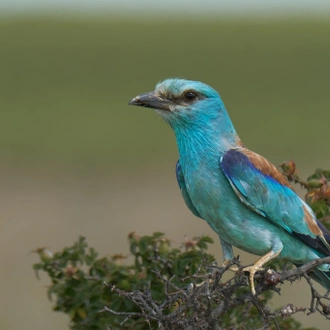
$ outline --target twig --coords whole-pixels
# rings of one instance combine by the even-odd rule
[[[195,274],[179,279],[182,281],[190,279],[194,282],[191,289],[180,288],[172,283],[174,276],[169,279],[163,277],[159,271],[153,271],[164,284],[165,298],[160,302],[155,301],[151,294],[151,285],[150,281],[144,291],[126,292],[117,288],[110,284],[105,284],[110,288],[139,306],[141,313],[123,313],[112,311],[117,315],[125,317],[122,323],[123,324],[131,317],[139,317],[145,319],[151,329],[150,320],[157,321],[159,329],[169,330],[174,329],[221,329],[223,315],[230,313],[236,308],[244,306],[246,313],[254,306],[258,311],[261,317],[262,329],[269,329],[272,325],[281,330],[278,319],[289,317],[297,313],[306,311],[305,307],[296,307],[290,304],[277,311],[273,311],[258,298],[265,292],[270,290],[279,293],[280,289],[276,286],[278,282],[288,281],[293,282],[301,278],[305,278],[311,290],[311,296],[310,313],[318,312],[330,320],[330,307],[323,300],[330,301],[329,293],[322,295],[316,290],[312,281],[307,274],[314,268],[322,264],[330,263],[330,256],[322,259],[316,259],[298,268],[275,273],[276,282],[266,281],[267,271],[259,272],[255,275],[255,279],[257,291],[257,296],[253,296],[250,290],[239,294],[239,290],[246,289],[248,281],[247,275],[241,272],[236,272],[233,277],[226,281],[221,283],[222,275],[234,264],[242,270],[241,264],[236,260],[224,267],[219,267],[214,264],[206,267],[201,264]],[[203,268],[212,270],[211,274],[202,274]],[[203,283],[199,285],[195,284],[197,279],[206,279]]]

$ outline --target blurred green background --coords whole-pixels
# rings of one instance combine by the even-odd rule
[[[65,15],[13,16],[0,18],[0,166],[1,172],[0,291],[1,295],[0,330],[19,329],[68,329],[68,317],[51,311],[51,305],[46,296],[47,279],[36,280],[31,266],[38,258],[29,252],[38,246],[48,246],[52,251],[70,244],[80,235],[86,236],[89,243],[103,254],[128,253],[126,238],[130,231],[146,234],[161,230],[177,243],[187,236],[210,234],[217,242],[212,251],[220,259],[220,246],[216,237],[205,223],[192,216],[186,208],[178,190],[174,172],[177,155],[173,134],[167,125],[149,109],[129,107],[127,102],[138,94],[152,90],[157,82],[168,77],[182,77],[206,82],[220,92],[238,132],[246,145],[277,164],[294,158],[303,176],[309,174],[317,167],[330,168],[329,133],[330,111],[330,17],[296,18],[288,17],[258,18],[190,17],[166,19],[111,15],[84,17]],[[296,284],[284,290],[282,300],[274,302],[274,307],[290,302],[308,307],[310,294],[304,283]],[[299,316],[305,326],[316,326],[323,330],[329,328],[320,316]],[[239,251],[245,264],[251,259]]]

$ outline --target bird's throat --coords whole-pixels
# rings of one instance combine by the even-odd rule
[[[236,147],[238,138],[235,131],[219,132],[213,130],[213,127],[204,127],[204,129],[188,129],[175,131],[176,138],[180,159],[181,166],[186,167],[195,167],[204,166],[207,164],[219,167],[219,160],[222,154],[228,150],[228,149]]]

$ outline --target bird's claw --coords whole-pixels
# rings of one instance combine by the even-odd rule
[[[245,267],[243,268],[243,272],[249,272],[249,279],[251,290],[253,296],[257,294],[256,293],[254,281],[254,277],[255,273],[259,271],[263,271],[265,269],[256,265],[252,265],[252,266]]]
[[[256,292],[254,282],[254,276],[257,271],[263,270],[265,269],[261,267],[266,263],[279,255],[281,251],[281,249],[276,252],[275,252],[272,250],[263,256],[258,260],[251,266],[250,266],[243,268],[243,272],[250,272],[249,279],[251,290],[253,295],[256,295]]]
[[[238,266],[234,264],[232,265],[228,268],[228,269],[234,272],[238,272],[239,270]],[[232,261],[228,259],[225,259],[222,264],[221,267],[226,268],[224,267],[228,267],[228,266]]]
[[[207,295],[211,294],[210,293],[210,286],[214,281],[214,280],[210,278],[210,279],[205,280],[202,282],[198,284],[194,284],[190,283],[187,288],[188,291],[191,292],[195,289],[199,291],[197,292],[203,292]]]

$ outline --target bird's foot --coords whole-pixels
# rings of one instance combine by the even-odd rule
[[[228,267],[229,264],[233,262],[232,261],[228,259],[225,259],[222,264],[221,267],[226,268],[224,267]],[[228,269],[234,272],[238,272],[239,270],[238,266],[234,264],[232,265],[228,268]]]
[[[212,279],[208,279],[200,283],[193,285],[195,284],[190,283],[188,286],[188,291],[192,292],[195,289],[199,291],[197,292],[203,292],[208,295],[209,295],[210,291],[210,287],[212,284],[214,280]]]
[[[191,291],[195,288],[200,291],[201,290],[205,291],[205,293],[209,294],[209,289],[211,285],[213,285],[215,279],[215,275],[217,271],[218,265],[217,261],[214,261],[211,265],[215,267],[215,268],[212,267],[209,273],[209,278],[200,283],[196,284],[190,283],[187,288],[189,292],[190,291]]]
[[[254,264],[254,265],[246,267],[243,268],[243,272],[249,272],[249,279],[252,295],[256,295],[256,293],[254,281],[254,277],[255,273],[259,271],[263,271],[265,269],[260,266],[259,268],[258,265]]]
[[[264,255],[251,266],[250,266],[243,268],[243,272],[250,272],[249,279],[252,295],[256,295],[256,293],[254,281],[254,276],[257,271],[264,270],[262,267],[264,264],[276,257],[280,254],[281,250],[275,252],[271,250],[271,251]]]

